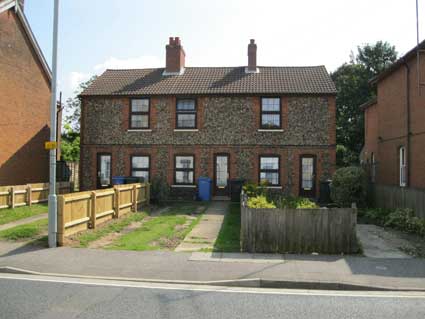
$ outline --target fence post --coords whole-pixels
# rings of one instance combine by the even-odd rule
[[[58,212],[57,235],[57,241],[59,246],[63,246],[64,240],[65,231],[64,222],[64,210],[65,200],[63,196],[58,196],[58,209],[57,214]]]
[[[14,208],[15,206],[15,193],[13,185],[10,189],[10,199],[11,203],[10,204],[11,208]]]
[[[30,206],[32,205],[32,195],[31,197],[32,193],[31,186],[29,183],[27,186],[27,205]]]
[[[150,205],[150,183],[145,183],[145,195],[146,205]]]
[[[115,203],[114,208],[115,212],[114,217],[117,218],[119,217],[120,205],[120,201],[119,196],[120,198],[120,192],[118,188],[116,187],[114,187],[115,195]]]
[[[133,186],[133,211],[136,212],[137,212],[137,186],[135,183]]]
[[[96,197],[96,193],[97,192],[93,191],[91,193],[91,212],[90,217],[91,223],[91,228],[95,229],[96,227],[96,202],[97,198]]]

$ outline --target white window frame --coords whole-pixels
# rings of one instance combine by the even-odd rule
[[[400,187],[405,187],[407,186],[406,177],[406,150],[404,146],[401,146],[399,149],[399,183]]]
[[[376,181],[376,162],[375,155],[372,151],[371,156],[371,183],[375,183]]]

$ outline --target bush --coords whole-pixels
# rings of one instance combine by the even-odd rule
[[[277,207],[282,208],[300,208],[298,209],[307,208],[316,208],[318,207],[315,202],[314,202],[307,198],[288,196],[290,197],[280,197],[276,202]]]
[[[268,201],[266,197],[262,195],[258,195],[260,196],[250,197],[249,196],[248,200],[247,204],[249,208],[276,208],[276,205],[273,203]]]
[[[393,227],[397,229],[411,233],[415,233],[425,237],[425,220],[418,217],[414,216],[414,212],[410,209],[397,209],[389,214],[387,219],[384,225],[388,227]]]
[[[243,186],[243,190],[245,194],[249,197],[263,196],[267,197],[268,193],[268,191],[266,187],[268,185],[267,182],[261,182],[260,185],[250,182],[248,182]]]
[[[366,202],[367,190],[367,178],[365,173],[363,169],[359,167],[351,167],[341,168],[336,171],[333,176],[332,180],[331,189],[331,197],[333,201],[337,204],[342,207],[350,207],[352,203],[356,203],[360,207],[364,206]]]
[[[170,191],[169,186],[165,178],[163,178],[159,176],[155,176],[151,181],[150,193],[151,201],[156,204],[161,205],[166,201],[168,200]]]

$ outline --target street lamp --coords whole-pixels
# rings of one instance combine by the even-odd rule
[[[49,180],[50,184],[49,186],[48,209],[48,243],[50,248],[56,247],[57,243],[57,208],[56,185],[56,146],[57,137],[56,139],[57,129],[57,103],[56,99],[57,91],[57,57],[58,35],[59,0],[54,0],[54,10],[53,33],[52,62],[51,98],[50,111],[50,144],[51,146],[49,152]]]

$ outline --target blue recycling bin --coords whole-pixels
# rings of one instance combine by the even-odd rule
[[[210,201],[211,199],[211,191],[212,179],[208,177],[199,177],[198,180],[198,198],[202,201]]]
[[[125,184],[125,177],[123,176],[114,176],[116,177],[112,177],[112,185],[118,185]]]

